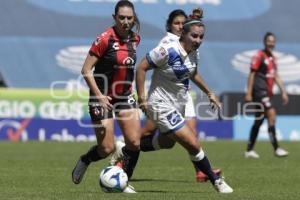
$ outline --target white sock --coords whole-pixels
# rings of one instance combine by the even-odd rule
[[[198,161],[202,160],[205,156],[205,154],[203,150],[201,149],[203,148],[201,148],[198,154],[194,155],[190,155],[190,159],[193,161]]]

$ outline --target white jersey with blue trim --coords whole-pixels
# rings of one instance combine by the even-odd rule
[[[173,104],[181,113],[182,106],[184,107],[188,99],[187,95],[187,91],[189,88],[189,79],[192,74],[196,73],[197,62],[198,60],[197,51],[194,51],[188,54],[183,48],[180,43],[178,39],[168,43],[163,43],[152,50],[148,53],[146,57],[151,66],[154,68],[151,84],[148,94],[148,101],[154,101],[157,99],[163,100],[163,102]]]
[[[189,119],[192,118],[196,117],[196,114],[193,99],[190,93],[188,91],[187,94],[187,100],[188,98],[185,108],[185,112],[184,117]],[[159,43],[159,45],[167,44],[171,42],[173,42],[179,40],[180,37],[170,32],[167,32],[165,37],[163,37]],[[197,48],[197,54],[198,58],[197,58],[199,61],[199,52]]]

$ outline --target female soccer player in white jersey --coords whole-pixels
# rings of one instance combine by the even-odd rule
[[[147,119],[144,126],[141,130],[142,134],[141,143],[141,151],[146,152],[151,151],[155,151],[161,149],[171,149],[175,145],[175,141],[169,138],[165,135],[161,134],[157,131],[157,127],[153,121],[149,119]],[[187,20],[187,16],[183,10],[178,9],[172,11],[169,16],[166,22],[166,30],[167,32],[165,37],[163,37],[159,43],[159,45],[167,44],[171,42],[178,41],[181,35],[184,22]],[[197,136],[196,123],[196,115],[193,100],[190,92],[187,92],[187,96],[188,100],[185,109],[185,119],[186,123],[190,128],[195,136]],[[118,162],[122,161],[121,159],[123,155],[122,149],[125,145],[125,143],[121,141],[116,141],[116,150],[111,158],[110,163],[112,165],[117,165],[121,166],[123,164]],[[196,173],[195,171],[196,182],[204,182],[208,180],[208,178],[201,170],[194,166]],[[202,8],[195,8],[190,18],[194,18],[201,19],[203,14]],[[219,175],[221,174],[221,169],[215,169],[214,172]]]
[[[184,112],[188,97],[187,93],[189,86],[189,79],[191,79],[208,97],[214,107],[220,107],[220,103],[197,72],[197,50],[201,44],[204,36],[205,28],[204,24],[199,20],[192,19],[186,21],[183,26],[183,31],[179,40],[166,44],[162,44],[150,51],[137,67],[136,82],[138,96],[138,100],[140,107],[147,116],[153,121],[159,129],[161,134],[164,134],[181,144],[187,151],[193,164],[199,169],[206,174],[217,191],[221,193],[230,193],[234,191],[223,179],[213,172],[208,159],[201,147],[196,136],[192,132],[191,128],[187,126],[184,117]],[[145,77],[146,71],[152,69],[154,70],[150,87],[147,98],[145,92]]]

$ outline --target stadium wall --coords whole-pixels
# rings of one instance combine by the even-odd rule
[[[8,140],[16,142],[33,140],[42,141],[60,141],[64,142],[83,141],[96,141],[89,117],[87,106],[88,91],[74,92],[70,92],[63,90],[57,90],[53,91],[47,90],[6,89],[0,89],[0,140]],[[197,127],[199,138],[207,140],[230,139],[237,140],[246,140],[248,137],[248,132],[252,123],[253,118],[240,116],[236,116],[232,119],[220,120],[197,119]],[[287,140],[300,141],[300,131],[299,116],[279,116],[277,128],[280,140]],[[267,138],[266,127],[264,124],[260,131],[260,135],[259,139],[263,140]],[[115,131],[116,137],[121,137],[121,132],[119,126],[115,122]]]

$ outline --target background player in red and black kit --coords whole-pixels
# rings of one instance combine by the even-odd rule
[[[251,66],[251,71],[249,75],[248,82],[247,92],[245,97],[246,103],[251,101],[262,104],[263,108],[264,108],[262,112],[255,112],[255,120],[253,125],[251,129],[247,150],[245,153],[245,157],[259,158],[259,156],[253,149],[259,130],[259,129],[263,122],[264,118],[267,118],[268,122],[268,130],[271,142],[274,149],[275,155],[280,157],[288,155],[288,152],[281,148],[279,148],[278,142],[276,136],[275,122],[276,116],[276,112],[272,104],[271,99],[273,94],[272,91],[274,82],[279,86],[282,96],[283,103],[284,105],[288,103],[288,96],[286,92],[282,81],[279,76],[276,63],[276,59],[273,53],[274,48],[276,43],[276,39],[274,33],[267,32],[264,37],[264,49],[257,52],[252,61]]]
[[[82,73],[90,89],[90,96],[89,105],[90,115],[94,126],[97,139],[97,145],[93,146],[88,152],[80,157],[72,173],[72,179],[75,184],[79,184],[89,164],[105,158],[113,152],[114,148],[114,125],[113,112],[114,112],[124,136],[126,145],[123,149],[125,163],[123,168],[130,178],[136,164],[140,146],[140,121],[138,111],[135,100],[132,96],[132,84],[134,77],[134,67],[136,60],[136,48],[140,41],[140,37],[131,30],[135,26],[139,31],[139,22],[134,10],[133,4],[126,0],[121,0],[116,5],[113,17],[116,24],[97,37],[96,41],[92,45],[86,59],[82,69]]]

